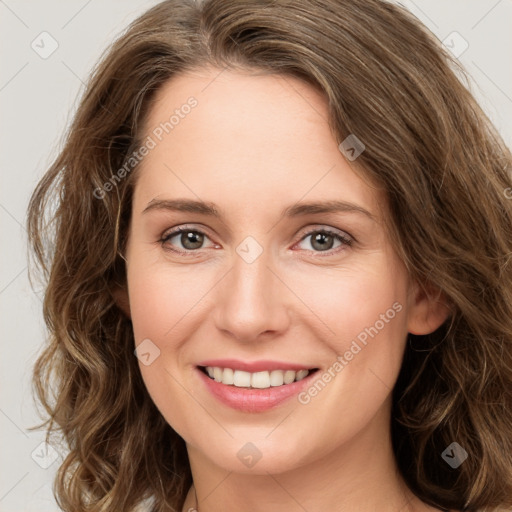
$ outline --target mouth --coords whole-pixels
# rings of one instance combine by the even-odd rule
[[[299,382],[318,370],[318,368],[291,370],[284,370],[280,369],[272,370],[266,370],[255,372],[251,372],[230,368],[225,368],[214,366],[198,366],[198,369],[214,381],[222,384],[239,388],[262,389],[267,389],[273,387],[279,387],[289,385],[295,382]]]
[[[305,368],[297,365],[293,368],[289,365],[281,364],[279,369],[276,363],[268,365],[266,370],[262,368],[262,363],[247,365],[239,364],[233,365],[223,364],[218,366],[211,364],[203,364],[196,366],[197,373],[209,393],[218,401],[232,409],[244,412],[262,412],[274,408],[299,394],[310,383],[320,368]],[[248,367],[255,368],[259,371],[247,371]],[[240,366],[246,366],[243,371]]]

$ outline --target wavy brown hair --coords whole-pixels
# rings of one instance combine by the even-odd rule
[[[411,277],[429,293],[441,293],[450,305],[451,317],[430,336],[409,335],[402,368],[393,392],[392,440],[400,471],[412,491],[428,504],[448,508],[489,511],[512,506],[512,212],[511,152],[472,96],[465,72],[427,29],[405,9],[379,0],[205,0],[166,0],[144,13],[119,37],[93,71],[60,152],[34,192],[29,205],[28,228],[32,253],[45,281],[44,316],[50,336],[34,370],[35,390],[46,411],[47,434],[62,436],[69,451],[58,472],[54,489],[60,506],[68,512],[131,511],[145,498],[153,497],[152,511],[180,510],[192,480],[184,441],[166,422],[147,393],[136,360],[131,322],[116,303],[116,291],[127,285],[123,255],[138,167],[119,178],[119,171],[146,135],[141,130],[157,91],[175,74],[209,66],[295,77],[320,90],[328,102],[329,124],[338,143],[354,133],[367,147],[358,159],[358,172],[385,190],[390,205],[389,218],[392,240]],[[457,469],[452,469],[440,455],[455,440],[470,454]]]

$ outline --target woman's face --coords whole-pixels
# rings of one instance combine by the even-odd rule
[[[407,332],[426,333],[436,329],[444,318],[409,280],[382,226],[386,209],[384,196],[353,172],[353,163],[342,154],[328,127],[325,98],[309,86],[291,77],[261,76],[206,69],[200,73],[177,76],[160,90],[145,127],[146,146],[135,190],[127,253],[129,303],[141,372],[150,395],[166,420],[186,441],[190,450],[205,461],[230,471],[263,473],[289,470],[344,449],[363,437],[370,444],[381,441],[389,432],[390,394],[400,368]]]

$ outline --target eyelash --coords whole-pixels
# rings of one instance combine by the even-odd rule
[[[326,251],[316,251],[312,250],[310,251],[321,257],[336,254],[340,251],[345,249],[346,246],[351,246],[353,242],[352,239],[328,228],[318,229],[318,228],[309,231],[303,235],[299,242],[303,241],[305,239],[310,235],[320,233],[330,235],[342,243],[337,249],[330,249]],[[159,241],[164,249],[164,250],[168,250],[178,254],[184,257],[194,256],[201,251],[201,249],[193,250],[179,250],[166,246],[166,242],[170,239],[179,234],[185,232],[189,232],[198,233],[208,238],[208,235],[204,232],[202,230],[183,226],[163,235]]]

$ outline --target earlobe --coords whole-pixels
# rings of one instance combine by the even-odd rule
[[[131,319],[131,313],[129,299],[128,292],[126,288],[117,287],[112,291],[112,295],[116,304],[121,311],[125,314],[127,318]]]
[[[439,328],[446,320],[450,316],[451,310],[446,299],[440,290],[429,287],[422,287],[416,282],[413,287],[413,291],[410,296],[407,329],[410,334],[421,335],[430,334]]]

